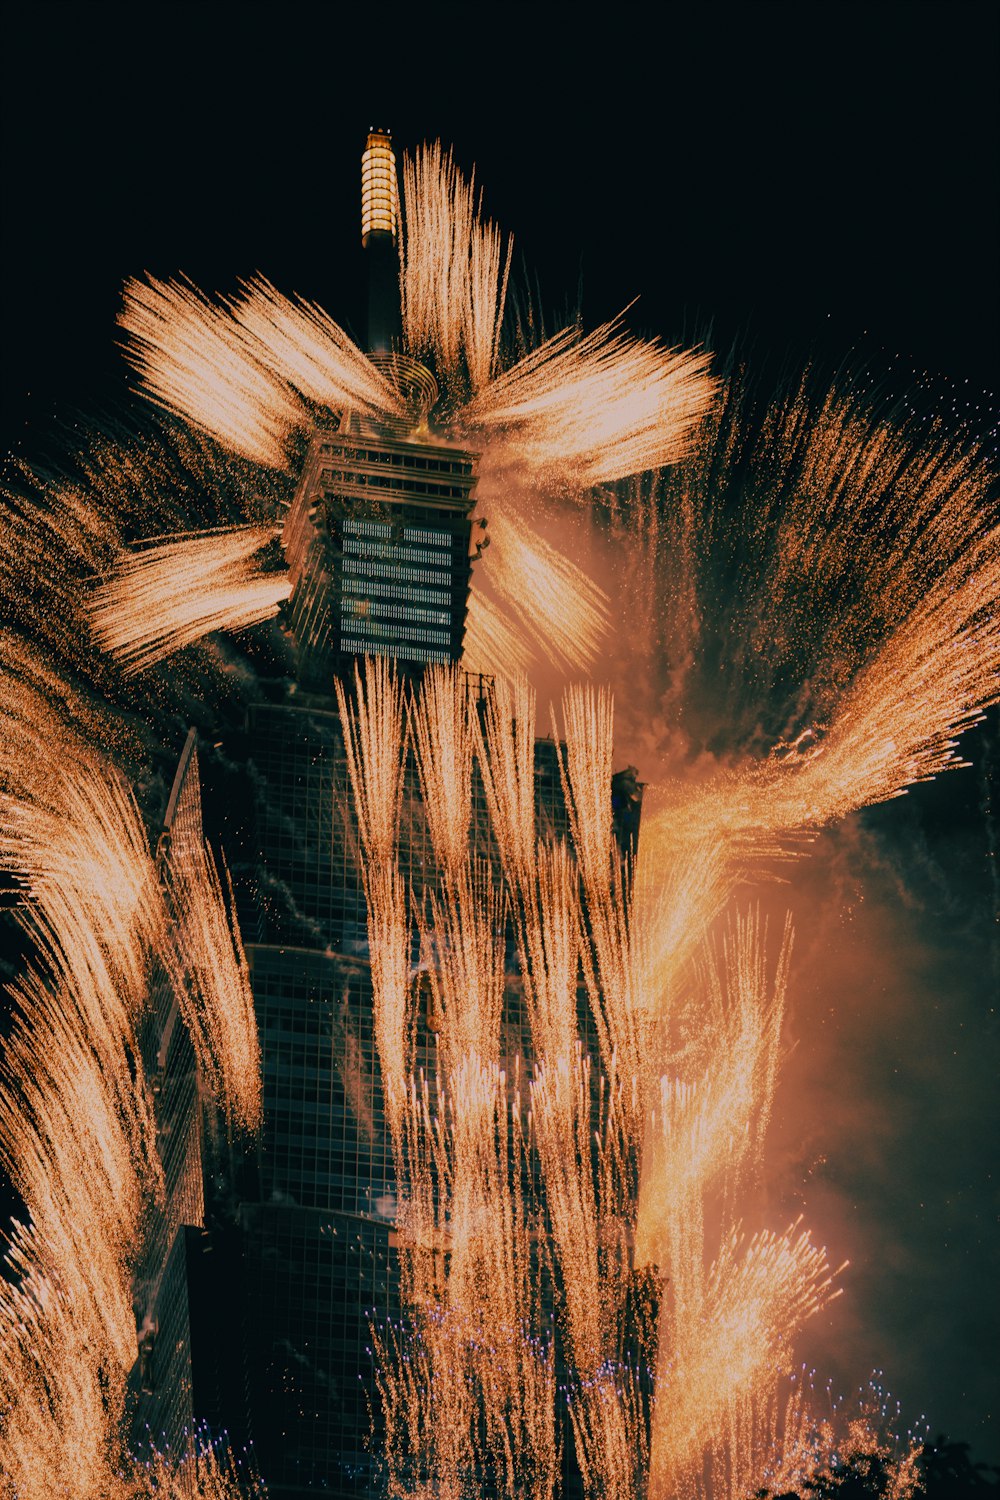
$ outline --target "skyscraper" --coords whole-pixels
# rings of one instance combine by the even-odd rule
[[[274,1500],[315,1493],[374,1494],[376,1467],[368,1435],[378,1425],[369,1324],[399,1314],[395,1221],[399,1193],[383,1106],[373,1022],[371,958],[360,852],[335,680],[350,693],[356,664],[365,656],[386,656],[414,687],[428,665],[461,662],[472,561],[486,537],[473,527],[475,456],[437,437],[429,419],[438,392],[431,372],[391,348],[399,313],[393,241],[396,208],[394,164],[385,132],[372,132],[363,162],[363,236],[371,259],[371,356],[398,390],[405,416],[378,424],[354,413],[313,433],[281,538],[292,586],[284,622],[294,665],[290,678],[261,684],[241,732],[224,740],[206,771],[205,824],[229,861],[251,977],[263,1060],[264,1124],[259,1142],[247,1153],[202,1129],[194,1059],[165,987],[147,1039],[147,1059],[160,1081],[161,1135],[169,1196],[152,1229],[136,1287],[141,1356],[136,1366],[136,1428],[177,1445],[193,1423],[249,1441]],[[437,874],[415,766],[406,765],[398,858],[412,889],[433,888]],[[202,837],[197,752],[191,736],[176,776],[160,858],[176,857],[175,841]],[[535,749],[535,813],[550,832],[565,833],[566,819],[556,745],[540,740]],[[474,779],[470,842],[484,860],[496,862],[481,784]],[[415,1063],[433,1078],[436,1066],[435,1017],[424,1007],[416,1026]],[[506,997],[505,1032],[511,1053],[529,1053],[514,975]],[[621,786],[621,837],[632,838],[636,795]],[[482,705],[489,681],[468,677],[469,702]],[[418,984],[416,936],[410,960]]]

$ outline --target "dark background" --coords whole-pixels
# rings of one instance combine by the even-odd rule
[[[371,7],[367,21],[339,6],[166,4],[31,4],[9,13],[4,36],[4,407],[0,449],[35,458],[127,392],[114,326],[125,276],[184,272],[207,290],[233,290],[237,276],[263,270],[281,290],[311,297],[360,334],[362,274],[357,225],[358,160],[369,124],[390,125],[400,149],[440,136],[484,187],[486,210],[511,232],[548,308],[580,303],[589,327],[639,296],[631,326],[675,340],[699,335],[774,369],[846,361],[895,394],[918,392],[921,405],[995,440],[998,313],[998,12],[992,4],[706,4],[659,12],[618,4],[585,26],[578,7]],[[775,1120],[773,1192],[783,1207],[798,1198],[836,1260],[851,1256],[844,1297],[803,1343],[846,1395],[878,1365],[912,1423],[921,1418],[1000,1461],[995,1427],[997,1062],[996,818],[990,801],[997,762],[995,716],[966,742],[974,765],[825,838],[792,891],[800,932],[790,1023],[795,1042]]]

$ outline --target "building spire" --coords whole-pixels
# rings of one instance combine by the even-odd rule
[[[368,346],[371,353],[389,353],[400,340],[401,327],[397,241],[399,212],[396,164],[389,130],[371,127],[362,160],[361,229],[368,271]]]

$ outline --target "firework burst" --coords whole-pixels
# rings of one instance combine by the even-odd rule
[[[850,398],[797,392],[749,432],[736,387],[711,380],[705,355],[634,338],[619,319],[587,334],[574,326],[513,354],[503,336],[510,249],[441,145],[423,148],[404,166],[403,347],[390,360],[369,359],[322,310],[257,279],[214,301],[184,281],[129,282],[121,322],[142,389],[168,417],[154,452],[105,441],[80,458],[73,481],[27,483],[7,500],[1,582],[14,632],[3,636],[0,861],[17,884],[35,960],[13,987],[15,1018],[0,1078],[0,1155],[28,1211],[10,1237],[1,1300],[4,1479],[10,1497],[57,1489],[92,1497],[237,1492],[233,1470],[193,1434],[184,1464],[155,1453],[143,1472],[122,1443],[126,1387],[137,1349],[131,1293],[144,1289],[136,1245],[199,1215],[160,1164],[142,1024],[160,1001],[181,1016],[223,1136],[258,1129],[263,1105],[253,999],[227,871],[203,841],[193,749],[166,842],[152,855],[135,798],[103,747],[142,739],[134,723],[184,674],[163,664],[210,633],[271,620],[291,589],[267,549],[280,532],[294,564],[298,539],[280,526],[293,456],[317,415],[351,432],[409,421],[406,359],[434,367],[437,437],[481,453],[478,502],[491,526],[467,630],[465,663],[499,673],[481,698],[455,668],[430,669],[414,689],[381,657],[335,685],[363,888],[379,1076],[396,1183],[401,1321],[373,1329],[389,1494],[465,1500],[489,1479],[511,1497],[552,1500],[571,1447],[589,1500],[746,1495],[766,1479],[802,1485],[817,1426],[799,1397],[780,1412],[796,1329],[836,1294],[836,1273],[801,1225],[744,1235],[741,1208],[756,1185],[777,1076],[792,934],[772,938],[752,904],[728,911],[737,886],[832,821],[958,763],[955,739],[997,695],[1000,548],[979,460],[862,414]],[[706,722],[660,737],[639,858],[618,838],[611,801],[615,704],[599,685],[570,686],[551,719],[567,832],[561,838],[537,816],[534,664],[580,673],[621,649],[623,677],[658,659],[656,720],[695,706],[699,660],[715,669],[733,753],[685,766],[681,753],[713,738]],[[593,517],[624,557],[621,594],[650,629],[614,632],[615,600],[568,554]],[[434,870],[415,871],[401,858],[406,788],[418,786]],[[513,963],[527,1056],[513,1055],[504,1011]],[[435,1070],[417,1070],[415,1037],[433,1019]]]

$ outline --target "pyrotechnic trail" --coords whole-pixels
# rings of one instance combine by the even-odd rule
[[[998,543],[994,467],[988,454],[959,437],[931,433],[892,413],[877,415],[849,389],[824,390],[814,378],[764,412],[743,378],[732,378],[685,461],[613,500],[610,530],[617,540],[615,589],[627,602],[629,620],[643,618],[647,628],[628,632],[631,691],[622,707],[649,722],[675,717],[689,754],[722,742],[730,759],[764,759],[771,748],[824,737],[858,676],[881,658],[900,628],[922,613],[922,647],[957,655],[951,639],[955,629],[987,627],[979,650],[980,692],[990,696],[991,653],[997,649],[989,616],[995,595]],[[943,601],[955,593],[953,618],[930,617],[924,601],[933,593]],[[884,786],[871,794],[884,797],[896,788]]]
[[[372,971],[374,1028],[391,1143],[398,1162],[403,1140],[403,1113],[409,1073],[408,984],[410,961],[410,925],[407,893],[399,872],[397,858],[406,751],[406,722],[403,689],[392,663],[384,658],[366,658],[356,670],[354,701],[349,700],[339,679],[335,684],[344,737],[345,751],[360,840]]]
[[[0,1280],[0,1395],[2,1406],[0,1492],[6,1500],[53,1493],[97,1497],[114,1492],[108,1488],[117,1451],[117,1434],[107,1423],[106,1402],[118,1396],[119,1381],[109,1381],[102,1347],[91,1342],[75,1320],[71,1296],[38,1271],[40,1255],[31,1231],[15,1224],[5,1258],[4,1275]]]
[[[559,748],[560,774],[585,906],[589,944],[581,953],[605,1071],[641,1083],[647,1051],[648,1024],[640,998],[639,946],[627,920],[632,872],[623,859],[614,838],[609,794],[613,769],[613,701],[609,691],[576,685],[567,689],[562,701],[562,735],[553,709],[551,727]]]
[[[494,886],[489,864],[478,862],[466,866],[440,896],[430,892],[424,913],[418,919],[422,956],[433,1009],[439,1029],[438,1042],[441,1063],[447,1076],[472,1057],[480,1064],[498,1065],[504,990],[504,941],[505,925],[502,899]]]
[[[744,1246],[734,1229],[706,1275],[682,1276],[670,1288],[662,1317],[672,1323],[669,1338],[661,1338],[661,1354],[647,1491],[651,1500],[685,1500],[689,1497],[743,1497],[758,1486],[761,1433],[770,1433],[779,1379],[790,1372],[790,1346],[800,1326],[834,1295],[830,1270],[824,1255],[795,1224],[783,1234],[761,1233]]]
[[[536,483],[561,485],[577,491],[672,464],[682,456],[715,388],[707,377],[709,355],[664,349],[657,341],[645,342],[623,332],[620,318],[581,338],[579,329],[562,330],[495,379],[456,413],[456,425],[463,431],[498,437],[486,450],[485,464],[502,470],[506,462],[531,473]]]
[[[87,602],[95,637],[101,647],[121,661],[126,672],[140,672],[215,629],[238,630],[273,617],[292,591],[286,574],[266,570],[252,561],[278,533],[270,528],[240,528],[145,546],[123,558],[108,581],[94,589]]]
[[[490,550],[486,571],[488,583],[514,621],[507,628],[513,639],[509,641],[502,635],[479,642],[476,635],[487,627],[474,616],[469,624],[474,636],[465,653],[467,669],[495,672],[499,669],[512,678],[542,656],[562,671],[584,671],[597,660],[611,621],[608,597],[580,568],[546,541],[531,524],[527,514],[514,506],[515,487],[482,477],[478,493],[480,508],[490,510]],[[503,501],[495,506],[494,496],[503,493]]]
[[[487,805],[508,884],[515,889],[531,882],[536,849],[535,795],[534,790],[536,697],[526,678],[520,677],[511,683],[499,678],[486,700],[482,726],[476,721],[477,751]]]
[[[257,1133],[262,1123],[261,1058],[254,1003],[229,874],[224,859],[218,863],[203,836],[197,754],[193,750],[167,847],[161,858],[161,877],[173,922],[161,956],[194,1048],[205,1087],[221,1106],[229,1129]]]
[[[670,1241],[680,1242],[700,1221],[702,1199],[724,1176],[729,1194],[745,1183],[745,1173],[758,1163],[776,1081],[779,1042],[792,934],[787,925],[773,980],[768,975],[765,956],[766,930],[755,912],[737,919],[721,950],[705,952],[684,1006],[673,1016],[664,1063],[672,1065],[653,1081],[646,1107],[646,1127],[636,1220],[636,1263],[662,1265],[679,1258]]]
[[[538,1061],[564,1071],[574,1064],[578,1030],[577,1004],[583,923],[577,871],[565,844],[539,847],[530,879],[515,886],[514,921],[520,970],[532,1048]]]
[[[425,673],[418,697],[410,713],[411,734],[418,764],[423,804],[434,850],[447,881],[456,879],[468,858],[472,802],[472,775],[475,740],[473,730],[474,708],[469,685],[461,673],[432,665]]]

